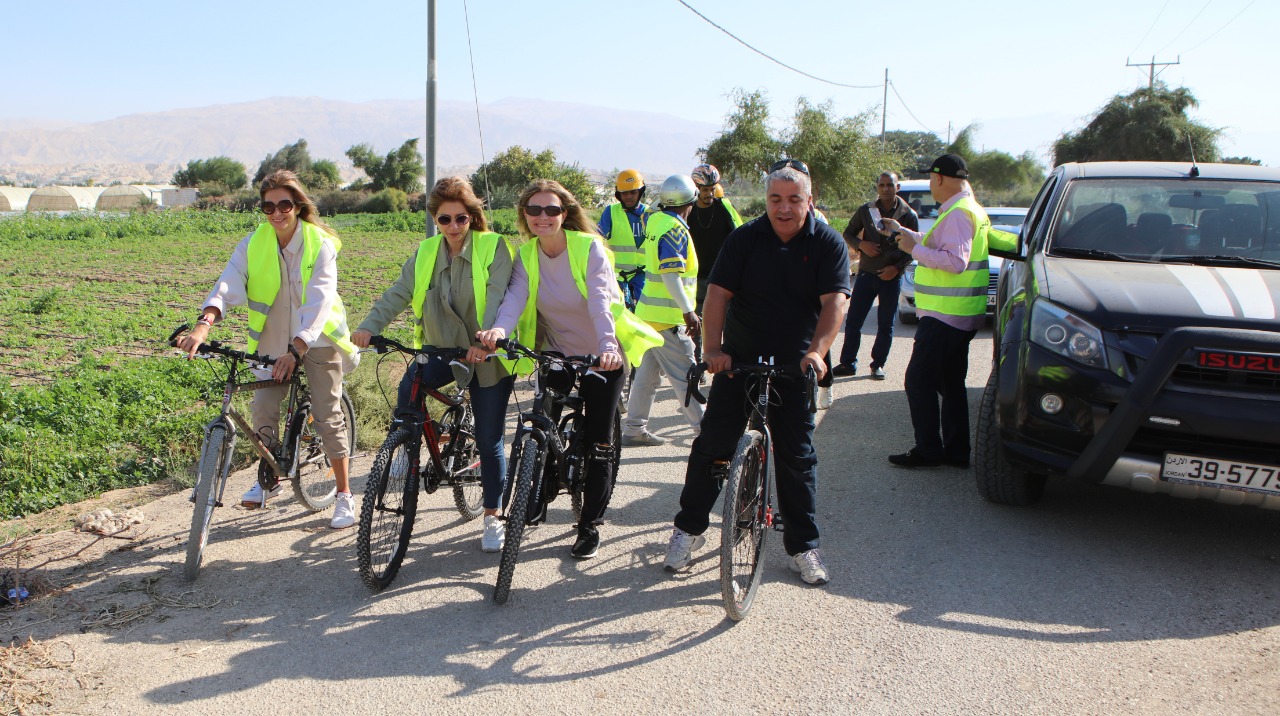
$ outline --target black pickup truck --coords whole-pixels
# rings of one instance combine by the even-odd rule
[[[1243,165],[1136,162],[1062,164],[1051,173],[1028,211],[1016,252],[992,252],[1006,259],[997,292],[994,364],[980,404],[973,467],[979,493],[992,502],[1025,506],[1039,499],[1049,476],[1280,510],[1280,240],[1280,170]]]

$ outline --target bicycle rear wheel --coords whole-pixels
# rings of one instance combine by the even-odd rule
[[[322,440],[316,432],[310,403],[305,403],[296,412],[288,433],[289,444],[294,446],[290,471],[295,496],[310,511],[320,511],[332,505],[336,497],[336,479],[331,463],[324,453]],[[353,453],[355,446],[356,429],[354,408],[344,389],[340,404],[348,434],[348,451]]]
[[[730,619],[741,620],[747,616],[761,582],[763,571],[760,560],[768,529],[766,512],[769,502],[769,488],[764,439],[761,432],[752,430],[743,435],[735,451],[723,491],[720,579],[725,609]]]
[[[187,546],[184,575],[189,580],[194,580],[198,575],[207,542],[213,514],[219,495],[218,485],[224,481],[231,440],[225,425],[219,424],[210,428],[202,447],[200,460],[198,464],[193,503],[193,513]]]
[[[416,473],[413,469],[413,437],[408,429],[401,428],[391,433],[378,452],[365,489],[359,520],[356,544],[358,568],[363,580],[371,589],[378,591],[388,586],[397,574],[408,547],[416,514],[418,485]]]
[[[446,423],[441,431],[444,436],[459,432],[459,437],[454,448],[453,459],[451,464],[454,502],[461,517],[467,521],[477,518],[483,513],[483,488],[481,480],[480,461],[474,438],[474,417],[469,403],[462,413],[461,424],[456,427]]]
[[[621,411],[616,411],[614,416],[611,443],[612,460],[609,477],[612,486],[616,486],[616,482],[619,469],[622,449],[621,440]],[[579,480],[576,484],[570,479],[571,505],[575,519],[575,524],[581,524],[581,517],[585,484],[583,480]],[[588,464],[583,462],[584,477]],[[590,452],[590,445],[585,449]]]
[[[532,494],[535,477],[541,469],[541,452],[539,444],[532,436],[526,435],[519,446],[518,468],[515,473],[515,482],[512,499],[508,507],[507,514],[504,545],[502,550],[497,581],[493,595],[494,603],[504,604],[508,599],[531,500],[541,497]]]

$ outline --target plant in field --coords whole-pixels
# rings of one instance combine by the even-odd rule
[[[43,314],[55,308],[59,296],[61,292],[59,288],[51,288],[42,292],[32,299],[29,306],[28,312],[37,315]]]

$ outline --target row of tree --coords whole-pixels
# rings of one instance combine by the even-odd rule
[[[349,190],[379,192],[390,188],[409,194],[422,192],[423,156],[417,149],[418,139],[414,137],[384,156],[378,155],[370,144],[359,144],[347,149],[346,156],[367,175],[348,186]],[[338,166],[333,160],[312,158],[305,138],[266,156],[257,168],[252,181],[255,186],[275,170],[284,169],[292,170],[309,189],[318,191],[335,190],[342,184]],[[186,168],[176,172],[172,180],[175,185],[183,187],[199,187],[204,196],[218,196],[243,189],[249,182],[245,166],[240,162],[225,156],[190,161]]]

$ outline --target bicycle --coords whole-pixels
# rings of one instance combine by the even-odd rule
[[[270,448],[232,404],[234,394],[281,385],[272,379],[241,381],[240,374],[249,366],[268,367],[276,363],[272,357],[227,348],[219,340],[199,345],[196,352],[205,357],[221,356],[228,368],[219,416],[205,426],[195,485],[190,499],[194,505],[184,568],[185,577],[192,581],[198,575],[207,543],[214,509],[221,506],[231,468],[231,458],[239,427],[249,438],[250,445],[262,460],[258,477],[265,498],[283,480],[292,481],[295,496],[309,511],[316,512],[331,506],[336,498],[336,482],[332,466],[324,454],[322,438],[314,431],[310,400],[300,360],[290,379],[285,422],[287,427],[284,439]],[[354,446],[356,438],[355,411],[345,388],[341,395],[341,407],[348,431],[350,445]],[[176,348],[178,337],[191,329],[188,323],[174,330],[167,341]]]
[[[377,592],[389,585],[397,574],[407,551],[415,521],[419,493],[433,494],[441,485],[451,486],[456,509],[464,520],[473,520],[483,513],[483,492],[480,474],[480,460],[475,443],[474,418],[465,387],[458,387],[455,394],[448,395],[422,384],[420,374],[415,371],[413,379],[414,410],[393,419],[387,438],[377,452],[363,497],[356,543],[359,572],[365,584]],[[415,350],[383,336],[372,336],[370,343],[378,353],[396,351],[412,357],[419,364],[439,357],[454,362],[468,354],[466,349],[425,347]],[[439,420],[431,419],[424,409],[427,396],[446,406]],[[427,447],[427,462],[422,464],[422,445]]]
[[[639,296],[632,292],[630,281],[636,276],[644,273],[645,266],[638,266],[631,270],[618,270],[618,281],[626,309],[634,313],[638,304]],[[636,367],[628,366],[624,380],[619,409],[621,413],[626,414],[631,388],[636,372]]]
[[[720,585],[726,613],[735,621],[744,619],[749,612],[763,577],[760,560],[768,530],[783,530],[781,515],[773,505],[773,448],[768,416],[773,380],[781,375],[803,375],[806,380],[806,409],[811,413],[816,412],[817,373],[810,366],[802,372],[799,365],[779,366],[761,361],[757,363],[734,363],[728,374],[738,373],[756,377],[747,383],[745,392],[752,402],[747,424],[730,461],[716,463],[712,469],[722,485]],[[685,404],[692,398],[705,405],[706,399],[698,389],[698,379],[707,369],[707,363],[701,362],[689,368]]]
[[[510,339],[497,341],[498,347],[507,351],[510,358],[527,357],[537,362],[534,397],[529,411],[521,412],[509,462],[509,477],[503,502],[506,532],[493,599],[495,603],[504,604],[508,599],[525,527],[545,522],[548,505],[564,490],[569,493],[574,517],[580,524],[588,460],[608,462],[610,480],[615,482],[621,453],[621,428],[619,415],[615,410],[612,443],[608,446],[587,445],[582,438],[581,422],[584,418],[584,402],[576,390],[587,376],[604,379],[592,370],[599,359],[595,356],[561,356],[555,353],[534,351]],[[545,373],[553,366],[559,366],[573,373],[574,382],[566,394],[545,385]],[[568,409],[556,423],[547,414],[554,403]],[[555,473],[547,476],[547,458],[554,459]]]

